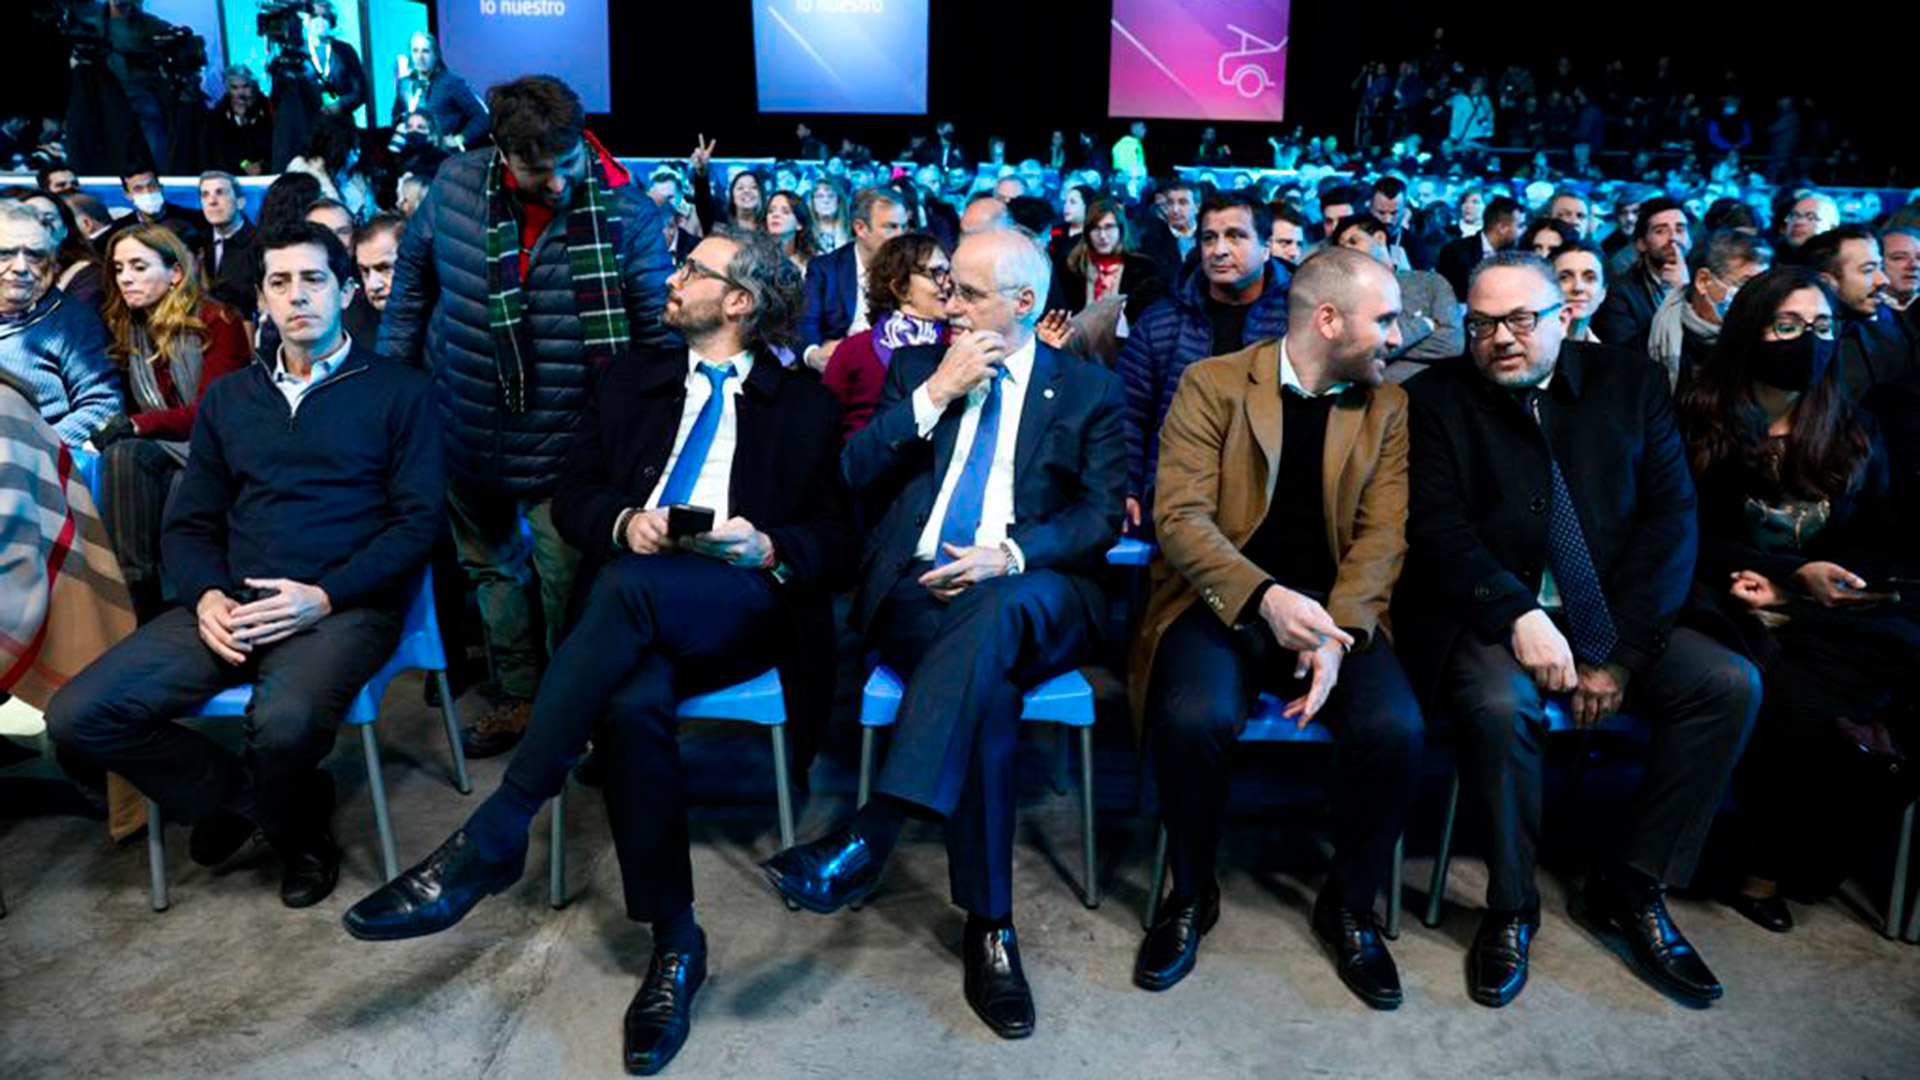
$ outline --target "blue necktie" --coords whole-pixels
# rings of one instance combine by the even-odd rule
[[[941,526],[934,561],[936,568],[952,561],[945,549],[948,543],[961,547],[973,546],[981,520],[985,494],[997,446],[1001,398],[1001,379],[997,374],[989,384],[989,389],[980,409],[974,438],[956,485],[951,494]]]
[[[710,395],[697,417],[657,504],[663,507],[683,504],[691,497],[715,437],[725,405],[725,383],[736,373],[731,364],[716,365],[703,362],[697,368],[710,382]]]
[[[1548,440],[1548,450],[1552,487],[1549,538],[1549,560],[1571,632],[1571,648],[1579,662],[1596,667],[1608,661],[1618,643],[1618,634],[1567,485]],[[1533,393],[1530,404],[1533,417],[1547,435],[1540,414],[1540,392]]]

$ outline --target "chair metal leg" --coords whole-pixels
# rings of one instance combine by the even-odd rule
[[[1395,840],[1388,886],[1389,890],[1385,936],[1391,940],[1397,940],[1400,935],[1402,911],[1404,848],[1404,834]]]
[[[792,848],[796,843],[789,771],[785,724],[776,724],[769,727],[774,759],[777,804],[782,851]],[[790,911],[800,910],[798,905],[788,900],[787,906]]]
[[[454,770],[454,777],[457,790],[463,795],[472,793],[472,786],[466,760],[457,710],[447,673],[443,670],[430,673],[431,677],[436,680],[441,710],[449,741]]]
[[[565,823],[567,796],[567,785],[563,783],[562,790],[550,803],[549,884],[549,905],[556,910],[564,908],[568,901],[565,868]]]
[[[1065,794],[1067,789],[1067,780],[1070,764],[1069,759],[1070,749],[1068,729],[1063,725],[1055,725],[1056,732],[1050,782],[1055,795]]]
[[[168,910],[170,904],[164,835],[164,819],[156,803],[149,798],[146,802],[150,880],[150,899],[152,910],[162,912]]]
[[[1088,909],[1098,909],[1102,898],[1097,862],[1096,837],[1096,805],[1094,780],[1093,728],[1089,726],[1080,728],[1081,788],[1085,882],[1083,902]]]
[[[3,888],[0,888],[0,918],[6,917],[7,911],[5,901]]]
[[[1449,867],[1452,841],[1461,786],[1460,774],[1456,768],[1451,780],[1434,867],[1430,882],[1428,904],[1423,921],[1427,927],[1437,927],[1440,922],[1441,909]]]
[[[1916,812],[1915,804],[1910,803],[1903,812],[1892,875],[1886,919],[1882,932],[1890,939],[1898,937],[1903,931],[1902,921],[1904,916],[1912,839]]]
[[[381,755],[373,724],[360,725],[370,793],[374,809],[384,871],[386,880],[391,881],[400,874],[400,868],[384,782]]]
[[[1143,929],[1151,929],[1156,922],[1167,870],[1168,834],[1163,824],[1158,827],[1152,879],[1143,925]]]
[[[858,785],[857,807],[863,807],[870,799],[876,736],[875,729],[862,725],[860,769]]]

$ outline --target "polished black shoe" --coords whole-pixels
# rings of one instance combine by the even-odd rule
[[[194,824],[189,838],[189,855],[196,864],[203,866],[217,866],[236,855],[258,831],[257,825],[248,818],[224,809],[216,809]]]
[[[1207,890],[1198,897],[1175,906],[1164,907],[1157,922],[1148,930],[1137,955],[1134,976],[1135,985],[1150,991],[1165,991],[1184,979],[1194,968],[1201,938],[1213,928],[1219,917],[1219,893],[1217,887]]]
[[[1024,1039],[1034,1033],[1035,1017],[1032,997],[1019,957],[1016,931],[1011,927],[963,932],[964,993],[969,1006],[995,1034],[1005,1039]]]
[[[1315,904],[1311,921],[1315,936],[1330,953],[1340,980],[1368,1006],[1383,1011],[1397,1009],[1404,999],[1396,966],[1376,925],[1371,911],[1358,910],[1336,902],[1323,892]]]
[[[270,840],[284,863],[280,893],[283,904],[290,908],[304,908],[318,903],[331,894],[338,882],[341,854],[331,832],[331,818],[335,803],[334,785],[330,774],[317,773],[312,783],[311,801],[307,806],[300,822],[284,835],[269,835]]]
[[[428,857],[355,904],[342,918],[347,931],[357,939],[371,941],[400,940],[433,934],[454,926],[483,898],[504,891],[521,877],[525,864],[525,846],[510,860],[489,860],[480,853],[468,831],[461,828]]]
[[[1794,926],[1792,915],[1785,898],[1779,895],[1763,898],[1736,892],[1724,898],[1724,902],[1735,911],[1770,932],[1779,933],[1789,932]]]
[[[1538,912],[1505,912],[1488,910],[1467,953],[1467,980],[1470,997],[1477,1003],[1493,1008],[1504,1007],[1517,997],[1527,983],[1530,944],[1539,927]]]
[[[842,826],[817,840],[784,850],[761,864],[762,873],[778,892],[790,902],[820,914],[831,914],[845,905],[863,900],[877,883],[884,863],[874,859],[871,847],[851,826]]]
[[[1624,936],[1636,963],[1645,975],[1658,986],[1689,1003],[1704,1005],[1723,997],[1723,987],[1684,935],[1679,931],[1665,905],[1665,888],[1620,886],[1596,874],[1589,879],[1584,899],[1587,915],[1597,929],[1619,932]]]
[[[690,1030],[690,1012],[693,1000],[707,976],[707,946],[704,931],[700,931],[699,946],[688,953],[655,950],[642,984],[627,1009],[623,1023],[623,1054],[626,1071],[631,1075],[653,1075],[666,1067],[684,1044]]]

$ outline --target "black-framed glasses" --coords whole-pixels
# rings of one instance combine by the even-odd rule
[[[927,266],[916,268],[914,272],[929,279],[935,286],[941,289],[947,288],[951,282],[951,266]]]
[[[735,288],[746,288],[726,273],[707,266],[694,258],[689,257],[681,264],[686,283],[690,285],[697,276],[719,281]]]
[[[1833,340],[1835,335],[1834,320],[1829,316],[1819,316],[1810,322],[1795,314],[1787,312],[1776,314],[1771,326],[1776,339],[1788,341],[1795,340],[1811,329],[1815,337],[1822,340]]]
[[[962,283],[955,283],[954,290],[958,297],[968,305],[976,305],[984,302],[996,294],[1009,294],[1016,293],[1025,286],[1006,286],[987,291],[983,291]]]
[[[1497,326],[1504,324],[1515,337],[1529,336],[1538,326],[1541,319],[1565,306],[1563,300],[1537,310],[1522,309],[1503,316],[1492,316],[1473,314],[1467,316],[1464,323],[1466,331],[1474,340],[1485,340],[1493,336]]]

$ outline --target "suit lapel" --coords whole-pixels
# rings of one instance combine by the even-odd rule
[[[1345,512],[1342,479],[1350,454],[1359,434],[1366,409],[1367,393],[1357,388],[1348,388],[1330,410],[1323,452],[1322,486],[1326,528],[1330,549],[1337,561],[1340,555],[1339,523],[1351,517]]]
[[[1280,346],[1276,341],[1257,348],[1252,354],[1247,376],[1251,387],[1244,401],[1250,429],[1265,459],[1263,506],[1270,506],[1277,477],[1281,444],[1282,413],[1281,409],[1279,364]]]
[[[948,465],[954,453],[960,421],[965,409],[965,398],[950,404],[937,423],[932,434],[934,457],[933,486],[929,495],[929,508],[937,495],[937,491],[945,476]],[[923,374],[911,381],[916,387],[924,383],[937,368],[946,351],[947,345],[936,349]]]
[[[1052,420],[1054,407],[1060,396],[1060,385],[1065,375],[1064,366],[1049,347],[1036,341],[1035,357],[1022,405],[1022,415],[1016,441],[1014,464],[1014,484],[1016,499],[1020,484],[1033,462],[1037,446]]]

